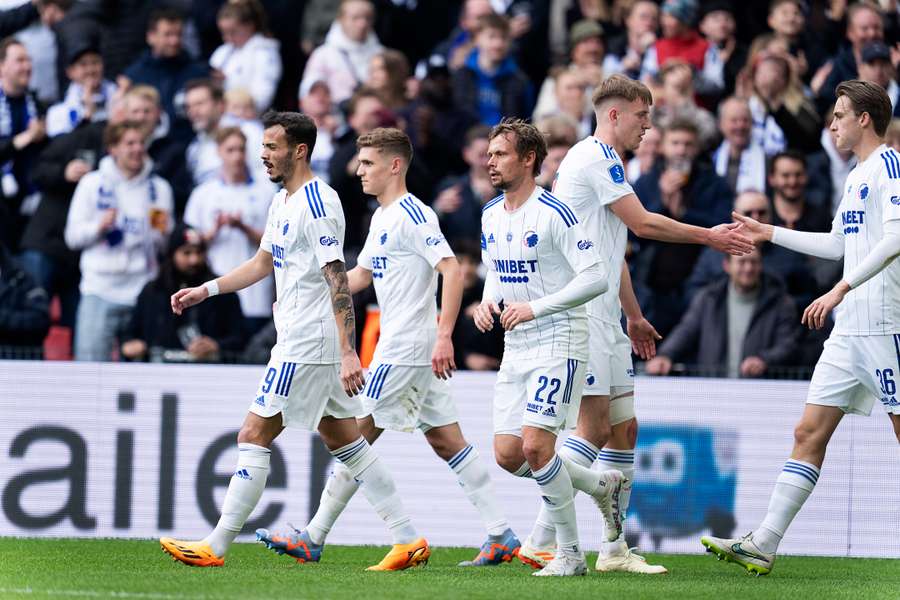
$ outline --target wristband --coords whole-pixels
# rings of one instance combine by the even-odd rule
[[[220,293],[219,286],[216,279],[205,282],[203,285],[208,291],[208,296],[211,297],[218,295]]]

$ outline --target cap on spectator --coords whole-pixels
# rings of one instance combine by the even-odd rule
[[[733,18],[735,15],[735,7],[732,0],[713,0],[704,4],[701,11],[701,18],[712,13],[721,11],[729,13]]]
[[[887,45],[880,41],[873,41],[864,46],[861,52],[861,56],[862,62],[867,63],[875,62],[877,60],[881,60],[890,61],[890,50]]]
[[[186,224],[180,223],[174,229],[169,238],[167,249],[167,256],[171,257],[180,248],[184,246],[195,246],[206,250],[206,244],[200,232]]]
[[[595,21],[590,19],[582,19],[573,24],[570,30],[569,37],[571,47],[575,46],[584,40],[596,37],[602,38],[604,31],[601,25]]]
[[[66,65],[70,66],[79,60],[85,54],[91,53],[100,55],[100,50],[98,45],[89,39],[80,39],[73,42],[70,49],[66,54]]]
[[[689,25],[693,25],[697,12],[697,4],[696,0],[666,0],[662,7],[662,11],[672,16],[682,22]]]

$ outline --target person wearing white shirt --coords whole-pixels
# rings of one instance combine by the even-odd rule
[[[80,265],[82,277],[80,285],[81,299],[77,311],[75,335],[75,360],[109,361],[114,339],[126,324],[142,287],[157,275],[157,256],[173,226],[172,212],[173,202],[171,188],[165,180],[151,173],[153,164],[145,152],[146,129],[139,124],[127,122],[108,126],[103,136],[109,155],[101,160],[98,170],[85,174],[79,182],[72,199],[64,234],[66,243],[72,250],[81,250]]]
[[[231,0],[222,6],[217,15],[217,25],[225,43],[217,48],[210,57],[209,65],[222,75],[225,89],[246,88],[253,97],[259,115],[271,106],[282,72],[282,64],[278,41],[268,35],[265,25],[265,12],[258,0]]]
[[[67,76],[71,82],[62,101],[50,107],[47,113],[47,135],[52,137],[70,132],[83,122],[108,121],[108,111],[117,90],[117,85],[103,78],[103,60],[98,49],[88,45],[77,49],[70,55],[66,72]]]
[[[887,414],[900,442],[900,396],[897,391],[897,379],[900,374],[900,253],[900,154],[883,143],[892,112],[890,99],[882,86],[868,81],[852,80],[839,83],[831,128],[838,150],[852,150],[858,161],[842,187],[843,196],[829,233],[802,232],[760,223],[748,217],[735,214],[746,234],[758,244],[768,241],[802,253],[833,260],[843,259],[843,277],[833,288],[806,308],[800,321],[812,329],[821,329],[833,310],[836,321],[811,378],[804,412],[795,429],[793,449],[776,481],[765,518],[757,528],[742,538],[728,540],[705,535],[700,542],[711,552],[760,575],[772,571],[778,547],[793,520],[816,486],[829,441],[845,414],[869,415],[877,402]]]
[[[254,255],[264,231],[271,198],[276,189],[268,180],[256,180],[249,172],[246,165],[246,138],[238,127],[230,127],[217,130],[215,137],[222,164],[218,177],[210,178],[193,191],[188,201],[184,215],[184,222],[202,232],[208,246],[208,260],[214,273],[227,273]],[[270,277],[264,283],[237,291],[247,326],[247,336],[251,335],[267,324],[272,315],[273,284]]]
[[[713,152],[713,161],[716,173],[725,179],[736,194],[748,191],[764,192],[766,188],[766,155],[764,149],[752,137],[753,118],[747,100],[731,96],[719,105],[719,129],[724,139],[718,148]]]

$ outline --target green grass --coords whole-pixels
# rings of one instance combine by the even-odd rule
[[[379,561],[387,548],[328,546],[322,564],[299,565],[256,544],[234,545],[223,568],[192,568],[172,562],[155,541],[0,538],[0,595],[1,599],[78,597],[82,598],[209,599],[268,599],[297,598],[370,600],[377,598],[419,599],[456,598],[537,598],[559,600],[579,598],[663,599],[684,598],[767,599],[900,598],[900,560],[819,558],[786,556],[779,558],[772,576],[758,578],[749,576],[738,567],[715,560],[711,555],[647,555],[653,561],[667,565],[671,574],[661,576],[589,573],[585,578],[543,579],[530,577],[531,570],[518,563],[487,569],[456,568],[456,562],[473,557],[473,549],[436,548],[427,567],[396,573],[367,573],[362,569]]]

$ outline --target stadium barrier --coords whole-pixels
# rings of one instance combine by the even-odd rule
[[[39,536],[156,537],[160,535],[203,536],[215,521],[236,459],[235,437],[262,373],[261,367],[238,366],[0,361],[0,457],[0,535]],[[775,479],[791,449],[793,425],[803,410],[806,382],[638,377],[636,405],[641,424],[632,507],[627,524],[632,540],[643,548],[671,552],[697,552],[701,533],[744,534],[762,520]],[[897,461],[897,440],[877,404],[871,418],[848,417],[835,435],[818,486],[781,545],[785,553],[848,556],[900,557]],[[478,546],[484,536],[482,526],[448,467],[429,450],[421,434],[387,433],[375,446],[392,470],[417,527],[433,544]],[[266,493],[247,527],[284,527],[287,521],[303,525],[316,507],[331,459],[315,435],[289,429],[276,441]],[[496,467],[491,456],[491,419],[492,373],[458,373],[452,381],[463,430],[490,467],[498,495],[516,532],[527,535],[539,505],[534,481],[515,478]],[[389,543],[386,529],[362,497],[354,498],[329,538],[332,543],[360,544]],[[601,534],[602,523],[592,504],[581,495],[577,501],[584,546],[594,548]]]

